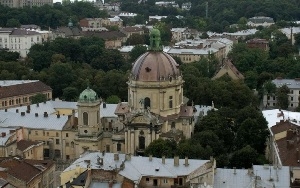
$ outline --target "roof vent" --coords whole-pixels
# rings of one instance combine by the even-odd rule
[[[151,68],[147,67],[145,68],[146,72],[150,72],[151,70]]]
[[[21,116],[25,116],[25,112],[21,112]]]
[[[38,113],[35,113],[35,117],[38,117]]]
[[[159,171],[159,167],[157,167],[156,166],[155,171]]]
[[[19,113],[19,109],[16,109],[16,113]]]

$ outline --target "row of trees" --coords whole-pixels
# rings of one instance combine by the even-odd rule
[[[108,16],[105,11],[101,11],[97,8],[93,6],[93,4],[89,2],[79,1],[75,1],[75,2],[62,5],[60,4],[54,4],[53,6],[47,5],[40,7],[25,7],[21,9],[11,8],[4,6],[0,4],[0,27],[17,27],[21,24],[35,24],[45,29],[52,28],[56,28],[60,26],[67,26],[68,22],[70,18],[76,24],[80,19],[90,17],[106,17]]]
[[[227,166],[227,167],[250,168],[254,164],[264,164],[266,161],[264,157],[265,142],[269,134],[266,121],[260,112],[256,110],[256,108],[252,106],[247,106],[239,110],[224,107],[219,109],[218,111],[212,111],[195,125],[195,134],[189,139],[182,140],[178,143],[171,140],[164,140],[160,139],[152,142],[146,150],[146,155],[152,154],[157,157],[165,156],[170,157],[177,155],[181,157],[189,156],[189,158],[202,159],[209,159],[210,156],[214,156],[217,160],[217,166],[222,167]]]

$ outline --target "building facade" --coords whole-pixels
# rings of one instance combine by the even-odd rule
[[[0,4],[5,5],[3,6],[7,6],[11,8],[16,8],[31,7],[35,6],[39,7],[44,5],[48,5],[52,6],[53,4],[53,0],[32,0],[28,1],[24,0],[0,0]]]

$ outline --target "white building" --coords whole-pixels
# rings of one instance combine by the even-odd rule
[[[271,81],[276,85],[277,88],[284,86],[282,85],[286,85],[290,90],[290,92],[288,95],[289,103],[289,107],[294,108],[298,107],[299,103],[300,89],[300,80],[298,79],[278,79],[278,78],[274,80]],[[276,107],[277,103],[277,99],[275,95],[275,94],[271,95],[264,95],[263,100],[263,105],[266,106],[272,107]]]
[[[34,44],[41,43],[43,42],[43,34],[36,31],[29,30],[16,28],[1,28],[0,31],[0,49],[7,49],[12,52],[16,52],[20,53],[20,57],[24,58],[26,57],[29,50]]]
[[[253,17],[248,19],[247,25],[253,27],[263,26],[264,27],[268,27],[274,24],[275,24],[273,18],[269,17],[260,16],[256,17]]]
[[[295,42],[295,40],[294,35],[300,33],[300,27],[294,27],[290,28],[285,28],[279,29],[282,33],[286,35],[288,39],[292,39],[292,44],[296,43]]]
[[[155,15],[157,16],[149,16],[149,22],[154,20],[161,21],[161,19],[166,18],[168,17],[166,16],[161,16]]]
[[[223,36],[228,36],[232,38],[238,39],[239,38],[243,38],[243,39],[247,37],[248,36],[253,35],[259,30],[255,29],[248,29],[246,30],[238,31],[234,33],[230,33],[226,32],[223,33]]]

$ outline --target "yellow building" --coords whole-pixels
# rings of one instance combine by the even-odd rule
[[[230,61],[230,60],[226,59],[228,60],[224,60],[220,68],[216,74],[212,79],[213,80],[214,80],[221,77],[225,75],[228,75],[231,79],[236,80],[243,80],[244,78],[243,74],[240,72],[238,70]]]
[[[5,81],[0,81],[0,109],[5,109],[18,106],[22,106],[31,104],[31,102],[30,98],[35,95],[41,93],[45,95],[47,99],[52,99],[52,90],[51,88],[40,81],[36,80],[3,80]]]

